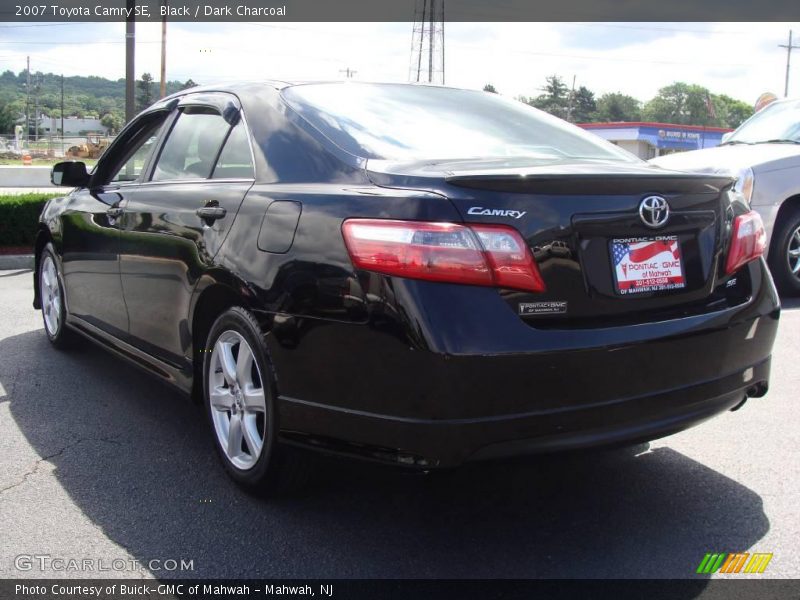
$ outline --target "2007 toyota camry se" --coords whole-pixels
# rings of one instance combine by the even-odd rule
[[[674,173],[643,162],[584,131],[523,104],[485,92],[412,85],[335,83],[288,84],[273,82],[187,90],[158,102],[127,125],[89,175],[81,162],[60,163],[52,170],[54,183],[76,188],[45,206],[36,243],[35,306],[42,309],[46,336],[60,349],[78,332],[204,402],[218,452],[229,474],[244,486],[268,483],[283,469],[286,443],[425,469],[458,465],[467,460],[649,440],[677,432],[766,393],[780,304],[762,257],[766,237],[761,223],[729,176]]]

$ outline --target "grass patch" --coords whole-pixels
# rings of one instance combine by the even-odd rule
[[[0,194],[0,247],[8,246],[19,247],[33,247],[39,216],[46,202],[51,198],[63,195],[63,193],[55,192],[46,194],[38,193],[33,193],[14,195]]]

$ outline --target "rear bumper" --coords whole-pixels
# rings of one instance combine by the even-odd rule
[[[286,440],[314,445],[332,452],[420,467],[450,467],[468,461],[647,441],[673,434],[698,424],[720,413],[736,407],[747,398],[748,391],[762,395],[769,377],[770,361],[766,360],[750,368],[699,384],[643,397],[629,398],[564,410],[557,409],[489,418],[436,420],[404,418],[344,410],[284,397],[280,398],[282,420],[300,424],[325,423],[316,434],[292,430],[285,433]]]
[[[762,262],[753,266],[757,293],[749,302],[733,308],[674,320],[605,329],[537,330],[523,323],[492,290],[475,289],[470,302],[446,299],[449,286],[411,282],[395,286],[396,295],[413,300],[401,308],[408,316],[418,309],[414,339],[397,333],[399,328],[375,321],[367,325],[307,321],[295,330],[290,344],[282,344],[279,332],[272,336],[271,354],[278,374],[280,428],[285,439],[323,446],[328,450],[428,468],[454,466],[469,460],[651,440],[680,431],[740,404],[748,396],[762,396],[768,385],[771,352],[778,324],[779,302]],[[502,307],[510,314],[508,323],[495,318],[492,329],[470,315],[499,314]]]

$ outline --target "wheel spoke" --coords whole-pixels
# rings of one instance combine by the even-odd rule
[[[55,271],[55,267],[52,260],[48,261],[47,276],[47,284],[49,289],[53,292],[57,291],[57,286],[58,282],[57,279],[57,275]]]
[[[228,388],[217,387],[211,390],[210,397],[211,404],[216,410],[223,411],[231,410],[230,409],[233,403],[233,398]]]
[[[253,355],[248,345],[242,340],[239,344],[239,350],[236,363],[236,380],[241,387],[244,387],[252,381],[251,371],[253,362]]]
[[[788,254],[793,257],[800,257],[800,248],[795,248],[797,249],[792,249],[788,250]]]
[[[793,237],[799,244],[800,242],[800,228],[798,228],[794,233]]]
[[[242,434],[242,423],[239,414],[231,415],[229,426],[228,435],[227,455],[231,458],[238,456],[241,452]]]
[[[243,394],[245,409],[248,412],[266,412],[265,397],[263,388],[256,388],[248,384],[243,390]]]
[[[254,419],[245,418],[244,422],[242,424],[242,432],[244,440],[249,452],[253,459],[257,459],[260,455],[263,442],[258,434],[256,425]]]
[[[800,273],[800,260],[798,260],[791,269],[793,274],[797,274]]]
[[[224,378],[229,385],[236,383],[236,362],[232,353],[232,344],[220,341],[217,341],[217,348],[220,364],[222,368]]]

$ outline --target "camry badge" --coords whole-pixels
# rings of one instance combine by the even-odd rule
[[[667,202],[663,197],[657,196],[650,196],[643,199],[639,207],[639,214],[642,221],[646,226],[653,228],[659,228],[665,225],[669,217],[669,206]]]
[[[476,207],[470,207],[467,212],[470,215],[493,216],[511,217],[512,218],[518,219],[522,217],[526,214],[526,211],[495,209],[491,209],[478,206]]]

